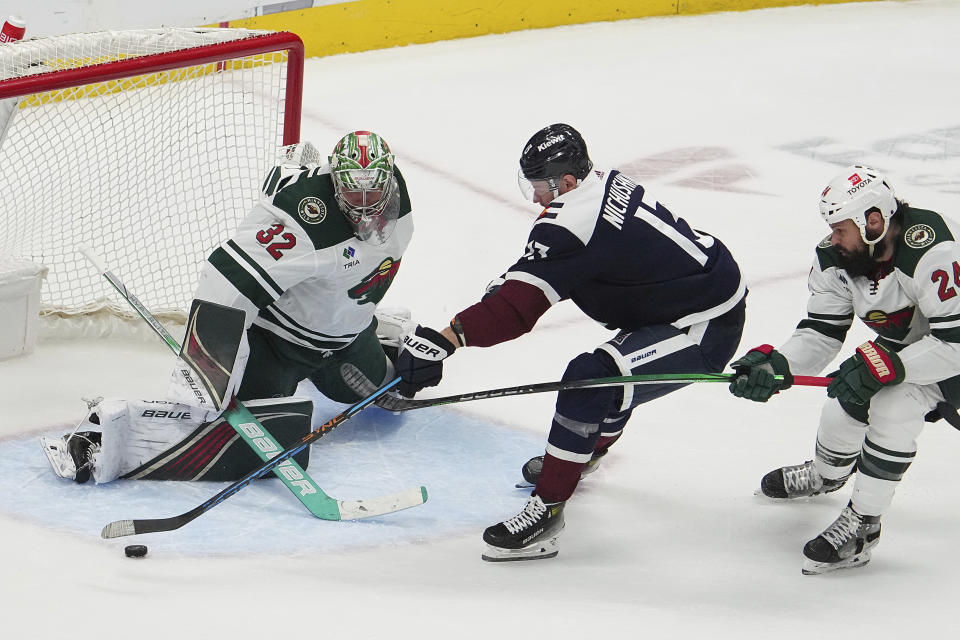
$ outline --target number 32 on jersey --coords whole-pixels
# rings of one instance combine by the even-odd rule
[[[255,236],[257,240],[275,260],[279,260],[283,255],[283,251],[294,248],[296,244],[296,236],[289,232],[284,232],[284,226],[278,223],[272,225],[268,228],[260,231]]]

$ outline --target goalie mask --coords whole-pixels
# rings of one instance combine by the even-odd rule
[[[337,203],[359,239],[381,244],[390,236],[399,214],[399,190],[394,173],[394,157],[385,141],[377,134],[367,131],[356,131],[343,137],[337,144],[329,158],[332,179]]]
[[[885,179],[879,172],[868,167],[857,165],[848,168],[833,178],[822,192],[819,205],[821,215],[828,225],[848,219],[853,220],[859,229],[863,241],[868,245],[871,255],[875,244],[883,239],[889,229],[889,221],[895,213],[898,207],[894,192]],[[879,236],[873,239],[868,239],[866,226],[868,212],[878,210],[883,218],[884,227]]]
[[[569,125],[558,123],[543,128],[532,136],[523,149],[519,163],[518,183],[525,199],[536,202],[536,192],[552,191],[554,198],[558,197],[558,184],[563,175],[572,174],[579,182],[586,178],[593,166],[588,154],[586,144],[579,132]]]

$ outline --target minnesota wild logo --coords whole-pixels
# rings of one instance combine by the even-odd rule
[[[930,226],[923,224],[917,224],[908,228],[904,234],[905,243],[912,248],[919,249],[927,246],[934,242],[936,235],[934,231]]]
[[[371,303],[377,304],[381,301],[393,280],[400,265],[400,261],[387,257],[370,273],[362,279],[360,283],[349,290],[348,294],[351,299],[358,300],[358,304]]]
[[[865,317],[861,318],[864,323],[875,331],[881,336],[899,340],[904,339],[909,332],[915,309],[912,305],[893,312],[885,312],[881,310],[870,310]]]

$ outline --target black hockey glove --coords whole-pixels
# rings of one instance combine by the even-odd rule
[[[766,402],[778,391],[790,388],[794,382],[786,358],[770,345],[762,345],[751,350],[730,365],[738,376],[730,383],[729,390],[733,395],[759,402]],[[779,382],[774,379],[775,374],[783,376],[783,381]]]
[[[897,354],[872,341],[867,341],[858,347],[854,355],[843,362],[827,388],[827,396],[846,402],[861,405],[865,404],[884,387],[899,384],[904,379],[904,366]]]
[[[426,327],[418,326],[414,332],[403,336],[402,342],[396,364],[397,374],[402,378],[396,388],[402,396],[411,397],[424,388],[437,385],[442,379],[443,360],[453,353],[456,347],[438,332]]]

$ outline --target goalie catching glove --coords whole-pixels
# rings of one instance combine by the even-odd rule
[[[770,345],[762,345],[748,351],[744,356],[730,364],[737,375],[728,388],[733,395],[759,402],[765,402],[777,392],[792,387],[793,379],[787,359]],[[783,381],[778,381],[773,377],[777,375],[783,376]]]
[[[828,396],[843,402],[858,404],[865,404],[884,387],[898,384],[904,380],[904,365],[896,353],[872,341],[867,341],[858,347],[854,355],[843,362],[827,389]]]
[[[437,385],[442,379],[443,360],[453,353],[456,347],[440,333],[427,327],[417,326],[415,331],[404,336],[402,342],[396,364],[397,374],[402,378],[396,389],[405,397],[411,397],[424,388]]]

